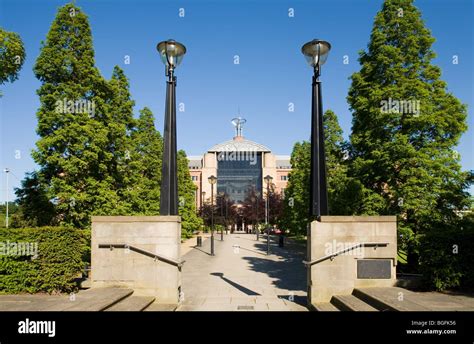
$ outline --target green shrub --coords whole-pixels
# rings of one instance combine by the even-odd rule
[[[69,292],[75,290],[76,286],[75,280],[83,270],[86,262],[90,262],[90,230],[80,230],[71,228],[53,227],[39,227],[37,228],[7,229],[0,229],[0,242],[5,249],[7,243],[31,243],[37,247],[37,254],[35,258],[30,255],[20,255],[4,254],[7,252],[0,252],[0,293],[17,293],[26,292],[30,293],[43,292]]]
[[[420,269],[427,287],[431,289],[442,290],[450,288],[460,287],[466,289],[474,288],[474,227],[468,218],[451,227],[434,228],[429,232],[421,236],[419,241]]]

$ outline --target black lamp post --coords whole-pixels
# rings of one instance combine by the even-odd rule
[[[216,184],[217,180],[216,176],[211,175],[208,179],[208,180],[211,185],[211,256],[214,256],[214,208],[214,185]]]
[[[257,222],[257,241],[260,240],[260,229],[258,225],[258,209],[260,205],[260,193],[258,190],[256,193],[255,191],[255,196],[257,196],[257,209],[255,215]]]
[[[271,254],[270,253],[270,234],[269,217],[270,208],[269,210],[270,203],[269,205],[270,188],[270,185],[272,181],[273,178],[269,175],[267,175],[264,179],[267,185],[267,192],[265,212],[265,220],[267,235],[267,255]]]
[[[204,208],[205,198],[206,193],[207,192],[203,191],[201,193],[201,212]],[[201,216],[203,216],[202,214]]]
[[[162,166],[162,177],[160,201],[160,215],[178,215],[178,197],[177,174],[177,157],[176,134],[176,96],[175,92],[176,86],[176,78],[174,75],[174,71],[181,62],[186,51],[185,46],[173,40],[169,40],[161,42],[157,45],[157,49],[166,68],[167,83],[165,113],[164,138],[164,146]]]
[[[256,220],[253,218],[254,214],[255,207],[256,201],[256,199],[254,195],[253,194],[250,198],[250,200],[251,204],[247,206],[250,210],[249,211],[250,216],[249,214],[250,219],[251,217],[252,225],[252,229],[256,234],[255,230],[256,226]]]
[[[313,67],[314,73],[312,81],[312,109],[311,132],[311,162],[310,185],[310,217],[315,217],[319,220],[322,215],[328,215],[328,200],[327,193],[326,170],[325,152],[324,143],[324,131],[321,88],[321,83],[319,79],[321,67],[326,61],[331,45],[326,41],[315,39],[303,45],[302,52],[310,66]]]
[[[226,229],[225,227],[226,233],[227,236],[228,232],[228,197],[226,193],[224,197],[225,205],[225,223]]]
[[[220,212],[220,218],[222,222],[223,214],[223,202],[225,193],[221,191],[219,194],[219,200],[220,206],[219,204]],[[221,241],[224,241],[223,234],[224,229],[221,223]]]

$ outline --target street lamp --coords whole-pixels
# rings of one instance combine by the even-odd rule
[[[272,181],[273,178],[269,175],[267,175],[264,179],[267,185],[267,192],[265,212],[265,221],[267,232],[267,255],[271,254],[270,253],[270,243],[269,239],[270,235],[269,218],[269,201],[270,189],[270,185]]]
[[[223,202],[225,193],[221,191],[220,193],[219,191],[219,200],[220,206],[219,204],[220,210],[220,217],[222,222],[223,214]],[[221,223],[221,241],[223,241],[224,240],[223,235],[223,227]]]
[[[9,226],[9,176],[10,170],[9,168],[5,168],[4,171],[6,174],[6,210],[5,223],[5,227],[8,228]]]
[[[311,131],[311,161],[310,184],[310,217],[316,217],[319,221],[321,216],[328,214],[328,205],[325,156],[324,139],[324,131],[321,88],[321,83],[319,79],[322,65],[326,62],[331,46],[328,42],[321,40],[315,39],[303,45],[302,52],[308,63],[313,69],[314,72],[312,82],[312,108]]]
[[[250,208],[249,215],[250,213],[249,217],[251,218],[252,224],[252,228],[255,232],[256,234],[256,221],[253,217],[253,211],[254,211],[256,207],[255,208],[256,202],[256,198],[253,194],[250,198],[251,205],[250,203],[249,208]]]
[[[211,185],[211,256],[215,256],[214,251],[214,201],[213,197],[214,191],[214,186],[217,182],[217,178],[213,175],[211,175],[208,179],[208,180]]]
[[[164,146],[162,166],[162,176],[160,202],[160,215],[178,215],[178,198],[177,175],[177,156],[176,133],[176,78],[174,75],[174,71],[181,62],[186,51],[185,46],[173,40],[169,40],[158,43],[157,49],[166,68],[165,73],[168,78],[167,82],[165,112],[164,137]]]
[[[227,193],[224,194],[225,210],[225,226],[226,236],[228,233],[228,198]]]
[[[201,194],[202,198],[201,196],[201,209],[203,209],[204,205],[206,192],[204,191],[202,191]]]
[[[258,221],[259,223],[259,204],[260,192],[258,191],[255,192],[256,200],[256,222],[257,234],[257,241],[259,241],[259,236],[260,232],[259,227]]]

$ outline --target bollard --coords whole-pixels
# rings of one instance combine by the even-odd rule
[[[197,236],[197,247],[202,247],[202,238],[201,236]]]
[[[281,235],[279,237],[279,247],[284,247],[284,237],[285,236]]]

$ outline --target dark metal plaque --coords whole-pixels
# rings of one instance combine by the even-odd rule
[[[391,279],[391,267],[392,261],[389,259],[361,259],[357,261],[357,279]]]

